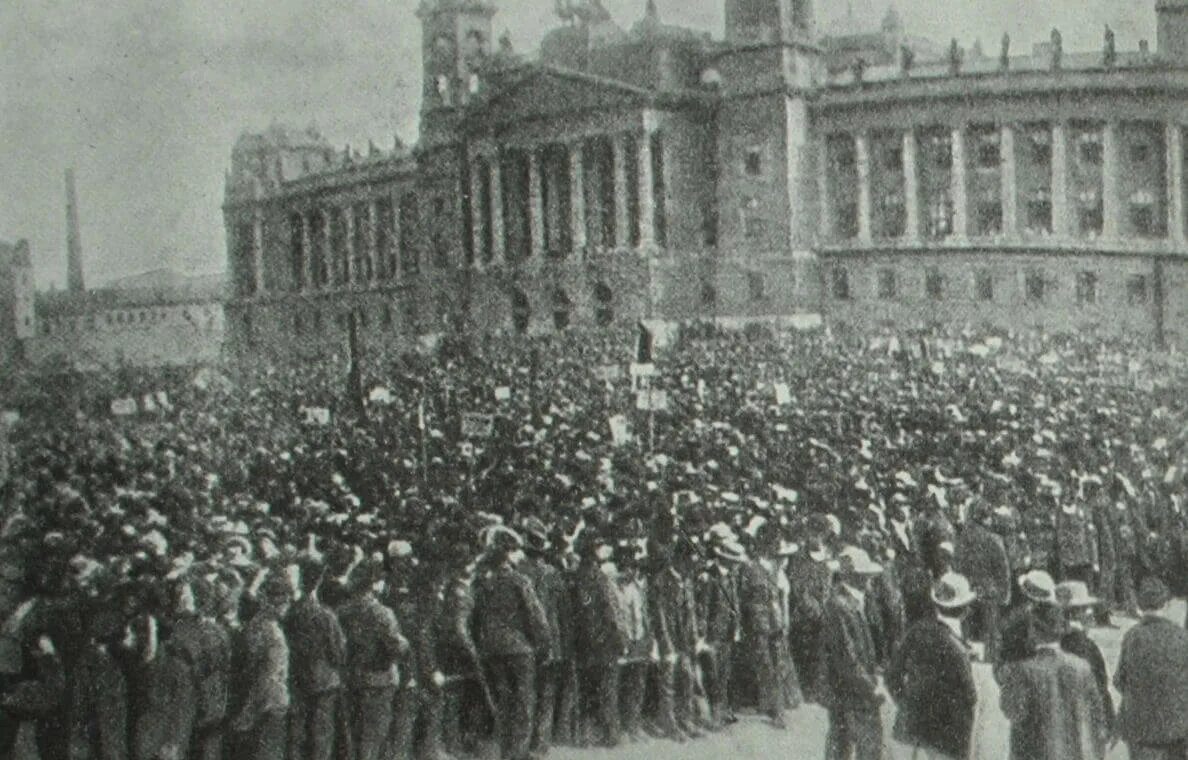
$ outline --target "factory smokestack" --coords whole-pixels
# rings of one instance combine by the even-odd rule
[[[67,277],[67,288],[69,292],[78,293],[85,291],[83,275],[82,250],[79,228],[78,211],[74,176],[73,169],[67,169],[65,173],[66,196],[68,264]]]

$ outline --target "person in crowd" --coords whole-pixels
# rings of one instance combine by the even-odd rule
[[[555,715],[563,673],[561,616],[565,611],[565,599],[568,593],[565,580],[560,570],[549,561],[547,553],[549,549],[547,528],[538,518],[530,517],[524,521],[525,551],[526,559],[520,566],[521,572],[530,580],[534,591],[543,608],[548,624],[548,643],[542,659],[537,663],[537,686],[534,717],[532,751],[539,753],[545,753],[552,742],[555,726]]]
[[[775,576],[776,564],[780,543],[778,531],[765,522],[758,530],[755,543],[755,557],[741,568],[739,578],[739,596],[744,657],[757,687],[759,708],[775,727],[781,729],[786,728],[784,694],[780,680],[779,623],[781,597]]]
[[[118,611],[107,610],[95,614],[88,620],[88,641],[77,667],[70,706],[71,727],[69,757],[73,760],[125,760],[128,756],[128,685],[123,669],[113,653],[121,644],[125,632]]]
[[[644,709],[648,674],[653,665],[652,652],[656,644],[651,632],[651,619],[648,600],[648,584],[642,566],[646,559],[643,546],[637,541],[624,541],[615,547],[615,563],[618,573],[616,581],[620,607],[625,619],[625,652],[619,661],[621,726],[623,733],[630,739],[639,741],[645,728]],[[648,726],[653,733],[660,733],[659,727]],[[579,566],[579,581],[582,576],[582,566]]]
[[[1034,654],[1036,644],[1035,621],[1037,611],[1057,605],[1056,584],[1050,575],[1042,570],[1032,570],[1017,580],[1020,597],[1020,602],[1005,620],[1002,627],[1001,648],[994,662],[997,669],[1008,663],[1027,659]]]
[[[1001,684],[1000,707],[1011,725],[1010,760],[1103,760],[1109,736],[1104,706],[1090,665],[1082,658],[1064,651],[1059,646],[1066,629],[1062,612],[1055,604],[1036,609],[1034,624],[1036,647],[1031,657],[1004,665],[1000,677]]]
[[[212,580],[205,576],[196,576],[187,583],[181,583],[182,600],[173,635],[182,657],[192,667],[197,705],[192,742],[187,754],[194,760],[219,760],[223,755],[225,722],[228,704],[231,660],[231,639],[226,629],[217,619],[217,599]]]
[[[504,760],[527,760],[531,751],[533,703],[536,687],[536,659],[549,645],[549,625],[547,616],[529,580],[515,568],[523,541],[517,533],[505,528],[496,534],[486,556],[482,575],[475,582],[473,622],[474,637],[495,704],[496,733]]]
[[[1060,641],[1061,650],[1084,659],[1091,667],[1099,692],[1105,715],[1106,727],[1112,731],[1115,716],[1108,672],[1104,656],[1098,644],[1089,637],[1086,628],[1094,622],[1094,611],[1100,607],[1100,600],[1090,595],[1088,587],[1081,581],[1065,581],[1056,586],[1057,605],[1065,612],[1067,631]]]
[[[702,627],[702,636],[706,651],[701,659],[708,682],[707,688],[712,727],[717,729],[737,722],[731,697],[736,642],[741,641],[740,604],[738,586],[738,571],[747,560],[744,548],[726,525],[722,524],[724,532],[719,532],[711,547],[712,556],[699,580],[699,606],[698,619]]]
[[[897,710],[893,733],[895,738],[919,751],[925,760],[962,760],[969,756],[977,696],[968,650],[962,629],[962,619],[978,597],[967,578],[959,574],[949,573],[936,582],[930,594],[933,611],[931,615],[923,615],[910,625],[887,670],[885,679],[888,692],[896,704]]]
[[[259,591],[259,606],[243,633],[243,676],[244,692],[238,712],[231,721],[230,728],[237,734],[235,756],[255,760],[284,760],[287,746],[287,720],[290,707],[289,677],[290,669],[290,651],[281,623],[292,604],[293,591],[289,580],[279,573],[269,572]],[[170,731],[165,733],[175,741],[178,735]]]
[[[865,551],[855,546],[847,546],[840,552],[837,584],[826,610],[823,633],[822,703],[828,714],[825,760],[880,760],[883,756],[883,737],[880,710],[884,697],[878,688],[878,661],[866,610],[865,590],[868,580],[882,572],[882,567],[873,561]]]
[[[341,708],[344,670],[346,663],[346,638],[337,615],[319,597],[325,577],[326,566],[320,557],[307,555],[300,559],[298,568],[302,597],[293,604],[285,625],[291,660],[291,734],[289,760],[331,760],[334,754],[338,713]]]
[[[349,732],[342,739],[353,760],[377,760],[384,756],[393,719],[393,707],[397,689],[401,682],[399,660],[410,648],[393,610],[379,600],[384,590],[386,569],[382,557],[373,555],[360,562],[351,572],[352,594],[350,600],[339,609],[337,614],[346,641],[346,713],[349,723]]]
[[[1121,697],[1116,723],[1116,734],[1127,744],[1132,760],[1170,760],[1184,757],[1188,744],[1188,631],[1168,619],[1170,593],[1162,580],[1150,575],[1142,581],[1138,593],[1138,603],[1143,615],[1139,622],[1124,635],[1114,680]]]
[[[1006,549],[1001,539],[989,528],[994,514],[988,505],[978,505],[972,510],[958,537],[955,549],[955,570],[968,579],[977,594],[970,615],[971,639],[983,643],[987,660],[994,661],[997,657],[1001,611],[1010,603],[1012,579]]]

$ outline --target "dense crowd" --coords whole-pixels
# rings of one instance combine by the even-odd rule
[[[904,649],[934,650],[915,625],[960,608],[970,611],[957,628],[1003,668],[1025,659],[1045,630],[1048,591],[1092,598],[1093,624],[1110,625],[1112,613],[1137,615],[1142,588],[1160,581],[1181,592],[1188,567],[1188,525],[1183,512],[1187,369],[1180,359],[1095,340],[1028,335],[913,334],[862,338],[819,332],[731,332],[693,325],[656,354],[650,386],[667,394],[662,408],[638,410],[637,330],[531,338],[449,339],[428,353],[391,356],[364,349],[354,374],[347,356],[288,363],[262,359],[214,367],[84,374],[67,369],[8,381],[14,455],[0,547],[0,752],[7,757],[21,725],[31,726],[41,758],[165,759],[445,757],[472,754],[491,741],[514,760],[545,753],[551,744],[613,746],[648,734],[682,742],[724,728],[745,708],[782,727],[786,711],[809,699],[829,708],[831,758],[871,743],[882,675],[905,716]],[[112,415],[112,401],[135,399],[136,413]]]

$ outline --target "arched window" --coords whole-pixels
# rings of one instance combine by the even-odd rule
[[[517,333],[523,334],[528,331],[531,318],[531,310],[529,300],[526,294],[519,290],[512,291],[511,301],[513,326]]]
[[[611,325],[614,320],[613,291],[604,283],[601,282],[595,285],[593,293],[595,304],[595,320],[597,325],[605,327]]]
[[[554,328],[559,331],[565,330],[569,326],[572,309],[572,303],[567,293],[562,289],[559,288],[554,291],[552,298]]]

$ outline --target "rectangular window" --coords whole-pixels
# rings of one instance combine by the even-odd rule
[[[764,239],[766,232],[766,221],[762,218],[751,212],[746,212],[744,218],[745,234],[748,240],[760,240]]]
[[[1086,305],[1095,304],[1097,300],[1098,275],[1095,272],[1083,271],[1078,273],[1076,283],[1076,299],[1078,304]]]
[[[1079,156],[1082,163],[1092,166],[1100,166],[1103,162],[1103,151],[1102,144],[1099,139],[1084,139],[1080,144]]]
[[[835,217],[837,234],[841,239],[848,239],[857,237],[858,233],[858,204],[855,202],[847,202],[838,206]]]
[[[1139,164],[1146,163],[1150,157],[1150,145],[1143,143],[1135,144],[1130,147],[1130,159],[1132,163]]]
[[[1148,300],[1148,281],[1146,275],[1132,275],[1127,278],[1126,285],[1128,305],[1137,306],[1146,304]]]
[[[996,134],[993,138],[986,137],[978,141],[976,157],[977,167],[983,169],[994,169],[999,167],[1000,163],[1000,147]]]
[[[885,300],[894,300],[897,296],[897,289],[896,272],[891,269],[880,269],[878,273],[878,290],[879,298]]]
[[[1145,203],[1132,203],[1130,207],[1130,220],[1136,235],[1146,238],[1158,237],[1161,233],[1156,223],[1153,205]]]
[[[762,176],[762,150],[759,148],[749,148],[746,152],[744,161],[745,167],[745,171],[748,176]]]
[[[975,275],[975,283],[978,299],[985,302],[992,302],[994,299],[994,283],[992,275],[988,270],[980,270]]]
[[[835,299],[840,300],[851,300],[851,294],[848,275],[848,270],[843,267],[833,267],[831,277],[832,292]]]
[[[937,268],[930,268],[926,270],[925,279],[925,289],[927,297],[932,300],[942,300],[944,297],[944,282],[943,277]]]
[[[1045,199],[1034,199],[1027,202],[1027,230],[1033,232],[1052,232],[1052,206],[1050,200]]]
[[[1087,236],[1100,235],[1103,230],[1103,212],[1101,203],[1099,200],[1096,204],[1087,206],[1080,207],[1078,217],[1080,233]]]
[[[749,297],[752,302],[759,302],[766,300],[765,285],[763,274],[756,272],[747,272],[747,278]]]
[[[1041,272],[1034,271],[1028,271],[1025,276],[1025,297],[1027,302],[1032,303],[1041,303],[1045,300],[1046,294],[1046,282]]]
[[[1001,233],[1003,219],[1001,202],[995,201],[980,201],[977,206],[975,216],[975,234],[986,235]]]

